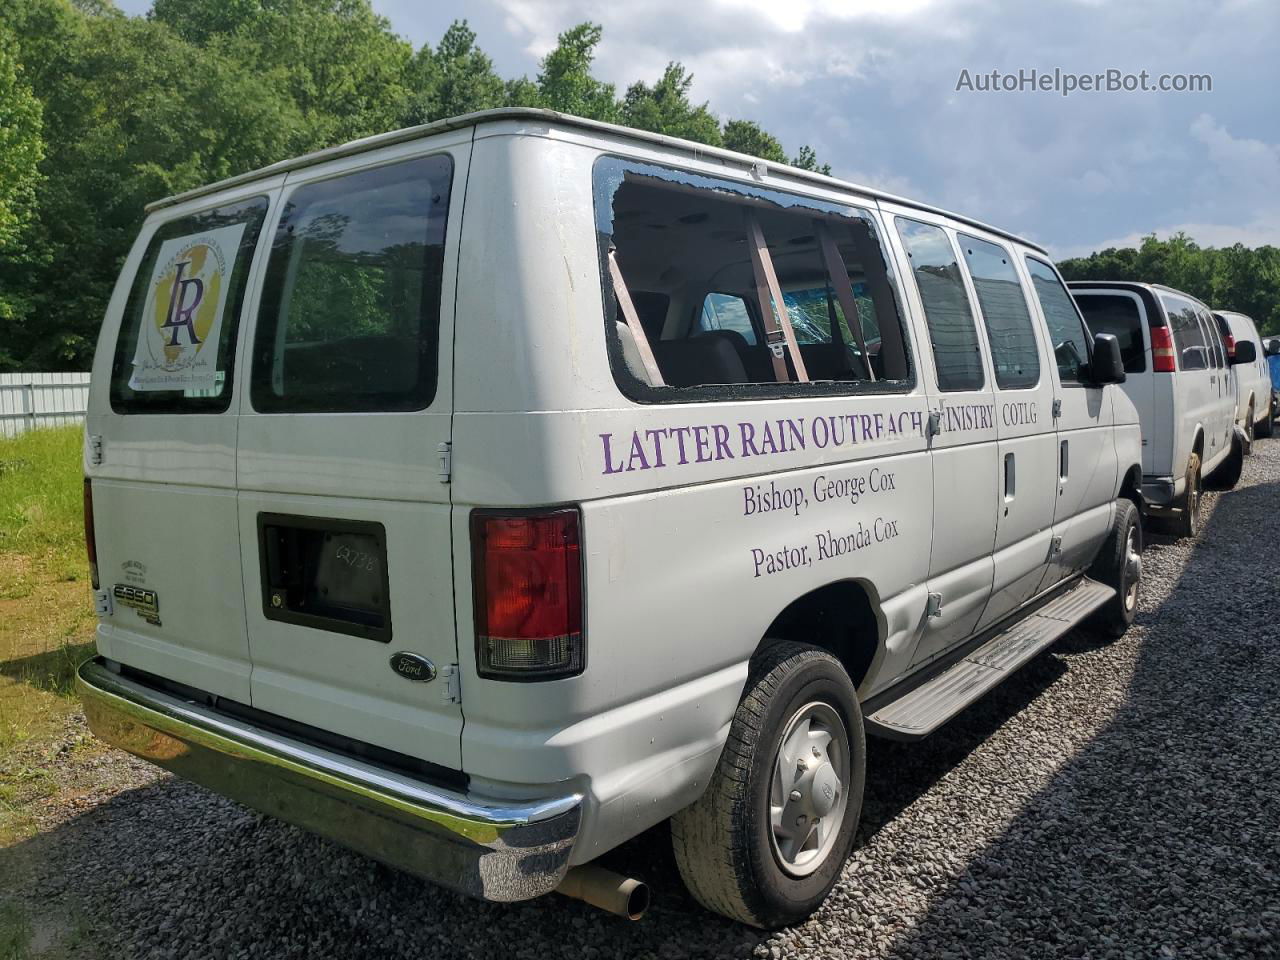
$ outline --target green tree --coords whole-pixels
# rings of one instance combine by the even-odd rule
[[[788,163],[788,158],[779,141],[774,137],[766,132],[755,121],[741,120],[730,120],[723,126],[723,143],[728,149],[770,161],[783,164]]]
[[[409,94],[402,122],[409,125],[429,122],[474,111],[502,106],[508,101],[506,85],[494,71],[491,59],[475,45],[476,35],[464,20],[452,22],[435,50],[425,44],[410,60],[405,74]]]
[[[205,45],[215,36],[232,34],[242,27],[253,23],[263,12],[263,0],[155,0],[147,16],[166,24],[185,40],[198,45]]]
[[[830,164],[818,162],[816,153],[811,146],[806,144],[801,147],[799,153],[791,161],[791,165],[801,169],[811,171],[830,176],[832,172]]]
[[[0,263],[5,264],[0,270],[0,331],[27,316],[33,307],[22,286],[6,281],[6,274],[29,274],[40,266],[40,248],[31,235],[35,219],[37,190],[43,179],[39,166],[45,153],[42,135],[42,107],[23,77],[16,55],[16,41],[6,29],[0,27]],[[8,340],[0,334],[0,369],[16,363],[17,356]]]
[[[589,22],[580,24],[560,34],[555,48],[543,58],[537,80],[539,105],[568,114],[614,123],[619,119],[619,105],[616,99],[614,86],[595,79],[590,72],[595,50],[602,36],[602,27]]]
[[[32,243],[43,267],[33,270],[0,260],[0,289],[18,292],[27,308],[0,323],[5,365],[53,369],[87,365],[104,309],[121,262],[134,239],[146,202],[288,156],[292,134],[302,126],[302,118],[287,96],[264,77],[212,49],[203,50],[182,40],[166,24],[112,14],[82,15],[63,0],[17,0],[16,33],[20,61],[27,66],[32,88],[43,104],[46,151],[42,169],[48,178],[41,190]],[[51,49],[58,51],[55,61],[45,60]]]
[[[689,98],[693,78],[680,63],[671,62],[667,66],[661,78],[651,87],[642,82],[635,83],[628,88],[621,106],[620,122],[628,126],[717,146],[723,143],[718,121],[705,102],[699,105],[692,104]]]
[[[31,225],[36,201],[36,190],[42,179],[39,167],[44,154],[42,135],[42,106],[24,79],[16,57],[16,41],[7,30],[0,29],[0,156],[0,252],[11,255],[21,247],[24,235]],[[5,310],[4,301],[0,298],[0,311]]]

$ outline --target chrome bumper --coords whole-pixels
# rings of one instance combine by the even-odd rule
[[[82,664],[78,672],[78,689],[91,730],[101,739],[172,772],[262,812],[324,836],[392,866],[469,895],[496,901],[520,901],[552,891],[564,876],[580,824],[581,796],[577,794],[521,802],[487,799],[444,789],[276,734],[118,675],[98,657]]]

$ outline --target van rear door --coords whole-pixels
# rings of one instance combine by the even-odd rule
[[[251,667],[245,626],[240,545],[236,527],[236,355],[241,339],[242,318],[261,261],[259,240],[283,178],[275,178],[159,211],[148,218],[125,265],[105,317],[92,374],[86,432],[89,441],[86,472],[92,486],[100,583],[98,645],[105,657],[241,703],[249,703]]]
[[[460,766],[461,711],[443,675],[457,659],[451,567],[450,485],[441,468],[451,436],[454,283],[470,135],[469,129],[288,173],[264,274],[240,419],[238,521],[255,708],[343,737],[452,769]]]

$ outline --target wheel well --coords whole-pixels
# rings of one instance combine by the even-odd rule
[[[1193,452],[1200,456],[1203,462],[1203,433],[1198,427],[1193,444]]]
[[[1131,500],[1141,513],[1144,503],[1141,491],[1141,482],[1142,476],[1140,467],[1133,465],[1126,475],[1120,489],[1120,497]]]
[[[828,651],[841,662],[856,688],[860,686],[874,662],[880,645],[881,630],[870,590],[858,581],[839,581],[819,588],[792,601],[773,621],[760,644],[761,648],[774,640],[787,640],[815,645]]]

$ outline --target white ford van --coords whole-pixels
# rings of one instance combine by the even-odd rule
[[[448,887],[493,900],[524,900],[557,889],[632,916],[643,910],[644,885],[586,865],[629,838],[671,817],[676,858],[694,896],[713,911],[766,927],[805,917],[829,892],[852,845],[864,786],[864,735],[923,738],[1086,617],[1117,636],[1132,620],[1140,577],[1140,433],[1114,336],[1091,337],[1043,249],[990,227],[835,180],[682,141],[531,110],[499,110],[380,136],[277,165],[152,205],[109,304],[93,372],[85,454],[87,525],[98,611],[97,656],[79,671],[87,717],[97,735],[194,781]]]
[[[1273,410],[1270,372],[1261,337],[1252,319],[1238,312],[1223,311],[1213,313],[1224,340],[1228,356],[1232,363],[1236,390],[1236,422],[1245,435],[1245,451],[1251,453],[1254,436],[1267,438],[1272,435]]]
[[[1244,356],[1229,357],[1218,326],[1207,306],[1189,295],[1160,285],[1130,282],[1074,281],[1069,285],[1091,331],[1112,333],[1119,339],[1126,375],[1123,389],[1140,413],[1142,428],[1143,493],[1149,513],[1172,521],[1178,534],[1189,537],[1199,532],[1200,498],[1205,477],[1223,487],[1233,487],[1240,475],[1244,453],[1244,435],[1236,429],[1236,377],[1233,367]]]

